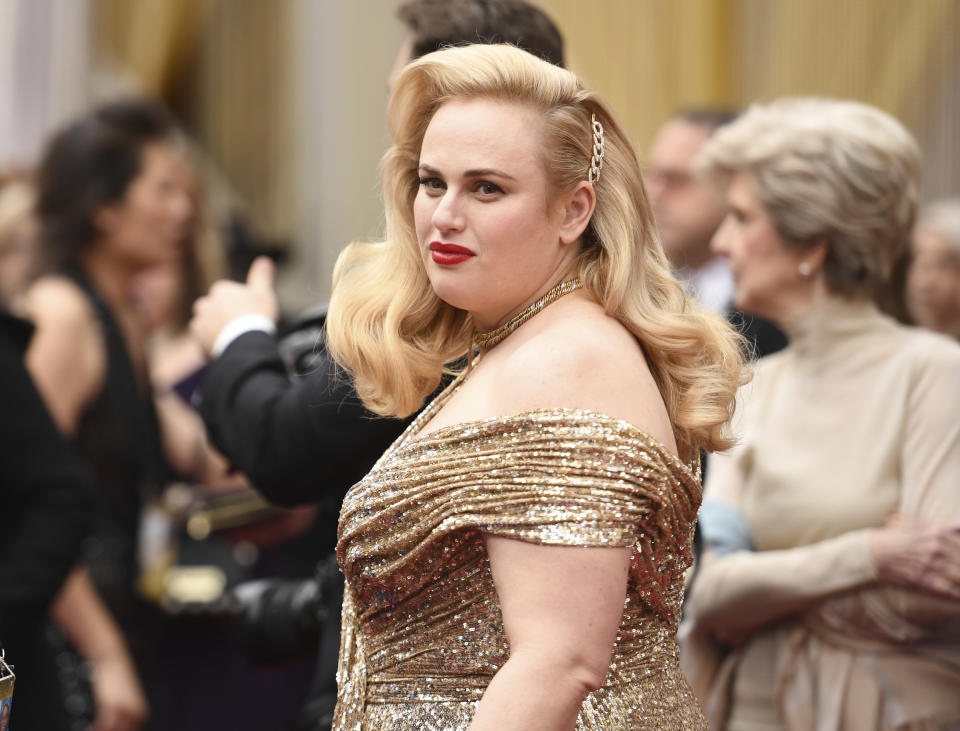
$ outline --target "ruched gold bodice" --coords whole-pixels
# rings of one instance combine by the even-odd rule
[[[582,546],[631,546],[633,551],[627,598],[605,685],[590,695],[581,710],[577,729],[704,729],[706,724],[678,666],[676,633],[694,523],[700,500],[699,479],[663,446],[628,423],[597,413],[565,409],[536,411],[460,424],[417,437],[420,428],[435,410],[427,409],[385,454],[371,472],[348,492],[341,511],[338,556],[346,577],[336,730],[467,729],[487,684],[510,655],[482,535],[487,533],[543,544]]]

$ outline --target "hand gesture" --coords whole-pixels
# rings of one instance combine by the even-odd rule
[[[212,353],[213,346],[219,334],[228,323],[240,316],[250,314],[259,314],[275,321],[278,314],[277,298],[273,290],[274,264],[268,257],[258,257],[251,265],[245,283],[221,280],[213,284],[208,295],[197,300],[193,308],[194,315],[189,328],[209,358]]]

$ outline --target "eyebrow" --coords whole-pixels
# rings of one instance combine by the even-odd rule
[[[501,170],[493,168],[479,168],[465,171],[463,177],[468,178],[476,178],[480,177],[495,176],[513,181],[517,181],[515,177]],[[420,164],[418,170],[431,175],[441,175],[440,171],[428,165]]]

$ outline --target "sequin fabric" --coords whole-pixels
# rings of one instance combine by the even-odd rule
[[[349,491],[341,511],[338,556],[346,578],[336,729],[355,731],[467,729],[486,686],[510,655],[482,535],[488,533],[542,544],[632,547],[632,564],[622,620],[605,684],[584,701],[576,728],[582,730],[659,729],[707,729],[702,714],[679,669],[676,639],[685,570],[691,562],[691,538],[701,495],[699,478],[657,442],[628,423],[598,413],[564,409],[536,411],[450,426],[417,438],[419,429],[436,410],[429,407],[382,457],[369,474]]]

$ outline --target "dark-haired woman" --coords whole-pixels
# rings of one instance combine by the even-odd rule
[[[102,496],[97,528],[85,551],[85,567],[74,572],[54,608],[54,616],[70,643],[91,663],[96,729],[132,729],[141,727],[149,711],[137,677],[136,665],[143,660],[149,612],[134,593],[137,531],[142,502],[169,478],[146,370],[143,330],[130,294],[133,278],[143,270],[178,257],[192,222],[193,204],[178,175],[182,163],[176,127],[164,112],[143,101],[120,101],[99,108],[61,131],[48,145],[39,171],[37,208],[42,249],[49,271],[28,291],[27,308],[38,329],[27,354],[27,365],[60,429],[71,438],[97,478]]]

